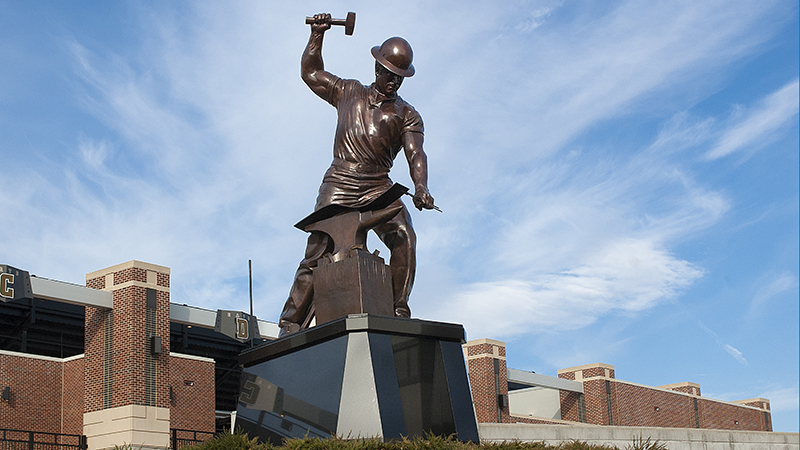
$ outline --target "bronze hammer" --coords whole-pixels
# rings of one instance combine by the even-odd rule
[[[355,12],[348,12],[346,19],[331,19],[330,23],[331,25],[344,26],[345,28],[345,34],[349,36],[353,34],[355,23]],[[315,23],[314,17],[305,17],[305,24],[311,24]]]

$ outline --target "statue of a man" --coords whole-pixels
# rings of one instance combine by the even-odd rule
[[[388,175],[396,156],[402,147],[407,158],[415,191],[413,202],[418,209],[434,209],[434,200],[427,189],[427,157],[423,150],[423,124],[420,114],[396,94],[404,78],[414,76],[413,52],[407,41],[395,36],[371,49],[375,62],[375,82],[367,87],[358,81],[343,79],[325,71],[321,51],[324,34],[331,26],[331,14],[316,14],[311,25],[311,35],[301,60],[301,77],[314,93],[336,108],[338,117],[333,149],[333,162],[325,174],[319,190],[315,210],[334,204],[356,208],[367,205],[389,189],[393,185]],[[414,282],[416,238],[409,213],[404,207],[392,220],[376,227],[374,231],[391,252],[390,263],[395,317],[410,317],[408,298]],[[305,257],[299,265],[291,291],[280,318],[281,335],[299,331],[309,315],[313,299],[312,269],[322,257],[332,249],[331,238],[324,233],[312,232],[308,239]],[[398,199],[393,205],[403,205]]]

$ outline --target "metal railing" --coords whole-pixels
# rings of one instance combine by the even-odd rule
[[[202,443],[211,438],[214,437],[215,433],[202,431],[171,428],[170,445],[170,450],[179,450],[184,447]]]
[[[69,434],[29,431],[27,430],[4,429],[0,429],[0,450],[87,450],[87,441],[86,436]]]

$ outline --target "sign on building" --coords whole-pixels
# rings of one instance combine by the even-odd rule
[[[246,342],[258,337],[260,337],[256,317],[240,311],[234,311],[218,310],[216,318],[215,331],[223,334],[241,342]]]
[[[33,298],[30,280],[30,276],[28,272],[6,265],[0,265],[0,301],[6,302],[14,300],[25,299],[29,299]]]

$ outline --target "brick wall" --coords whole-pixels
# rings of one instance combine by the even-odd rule
[[[615,415],[614,425],[627,426],[669,427],[688,428],[697,428],[696,417],[694,413],[693,398],[687,395],[681,395],[666,391],[659,390],[641,386],[615,382],[611,384],[616,394],[616,403],[613,408]]]
[[[561,410],[561,416],[562,420],[577,422],[580,422],[579,401],[579,393],[561,390],[559,391]]]
[[[86,306],[85,312],[84,350],[85,386],[84,412],[96,411],[104,408],[104,382],[105,356],[104,349],[106,334],[106,320],[109,319],[104,309]]]
[[[10,386],[10,401],[0,400],[0,428],[6,428],[58,433],[61,431],[62,381],[62,363],[60,359],[43,357],[29,357],[23,354],[14,354],[0,351],[0,389]]]
[[[587,423],[601,425],[693,428],[763,431],[772,431],[768,400],[759,398],[734,402],[724,402],[700,397],[700,387],[697,383],[685,382],[662,386],[656,388],[615,379],[614,367],[608,364],[597,363],[558,370],[559,378],[583,381]],[[560,395],[562,420],[578,421],[578,395],[561,391]]]
[[[170,416],[171,428],[215,432],[215,363],[211,360],[172,353],[170,360],[170,384],[172,388],[173,396],[170,402]]]
[[[503,342],[487,339],[481,339],[467,342],[463,347],[467,363],[468,376],[471,388],[477,421],[481,423],[491,422],[512,423],[508,405],[508,384],[505,346]],[[504,396],[505,404],[504,408],[499,408],[498,401],[498,395]]]
[[[702,428],[708,428],[734,430],[768,431],[772,431],[770,412],[747,407],[705,399],[699,401],[699,409],[701,425]]]
[[[83,434],[84,394],[85,358],[81,355],[74,357],[65,359],[63,365],[62,400],[62,433],[69,434]]]

